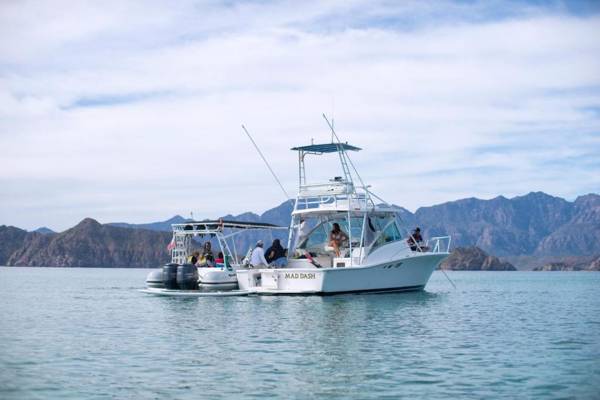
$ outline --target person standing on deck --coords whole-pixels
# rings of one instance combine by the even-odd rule
[[[263,246],[264,248],[264,244],[262,240],[259,240],[256,245],[252,252],[250,261],[250,265],[255,268],[258,267],[265,266],[263,267],[268,267],[268,262],[266,261]]]

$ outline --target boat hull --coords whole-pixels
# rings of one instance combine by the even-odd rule
[[[297,268],[246,270],[237,270],[238,284],[241,290],[246,290],[261,294],[327,294],[365,292],[381,292],[422,290],[425,286],[436,267],[447,257],[448,253],[424,253],[405,258],[378,264],[355,267],[335,268]]]
[[[229,270],[226,268],[200,267],[198,268],[199,282],[200,285],[237,285],[237,278],[235,270]]]
[[[250,294],[250,292],[237,290],[217,291],[180,290],[173,290],[161,288],[150,288],[146,289],[141,289],[140,292],[154,295],[158,296],[169,297],[221,297],[242,296],[246,296]]]

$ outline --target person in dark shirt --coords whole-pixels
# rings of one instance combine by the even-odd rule
[[[423,241],[423,239],[421,235],[421,232],[419,227],[417,227],[413,233],[413,237],[417,243],[419,243]]]
[[[287,263],[286,253],[285,249],[281,245],[279,239],[275,239],[272,244],[265,253],[266,255],[266,259],[268,263],[274,266],[285,266]]]
[[[421,232],[419,227],[417,227],[412,233],[408,240],[408,243],[412,251],[426,251],[426,247],[423,246],[423,239],[421,235]]]

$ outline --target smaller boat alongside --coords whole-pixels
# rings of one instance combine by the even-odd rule
[[[198,293],[199,289],[206,293],[238,289],[237,271],[245,266],[243,262],[245,254],[239,254],[236,243],[242,234],[254,231],[271,232],[275,230],[285,230],[289,228],[270,224],[219,220],[211,221],[191,222],[172,225],[173,237],[169,247],[171,254],[171,262],[158,269],[151,271],[146,278],[147,293],[170,295],[175,293],[192,292]],[[219,253],[222,257],[215,257],[211,250],[209,258],[205,253],[200,260],[194,259],[194,238],[206,239],[205,243],[216,243]]]

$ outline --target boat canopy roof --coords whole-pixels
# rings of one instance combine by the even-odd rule
[[[324,204],[317,207],[305,208],[297,209],[292,212],[292,215],[297,216],[322,215],[327,215],[346,214],[349,212],[352,214],[369,214],[373,215],[396,214],[401,210],[392,206],[382,205],[378,205],[365,207],[364,205],[352,206],[349,208],[347,204],[340,204],[334,205]]]
[[[207,221],[195,221],[172,225],[173,230],[180,231],[195,231],[214,232],[221,231],[226,228],[242,230],[253,229],[289,229],[286,227],[267,223],[235,221],[229,220],[211,220]]]
[[[341,150],[350,151],[360,151],[361,148],[351,145],[347,143],[326,143],[324,144],[313,144],[305,146],[294,147],[290,150],[322,154],[325,153],[332,153],[337,152]]]

